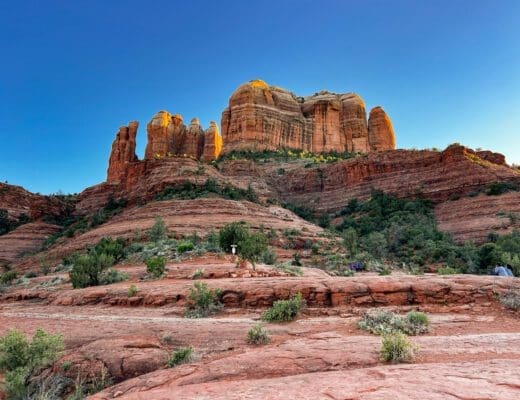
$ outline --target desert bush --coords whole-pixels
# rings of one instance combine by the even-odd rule
[[[205,240],[204,246],[206,251],[213,252],[218,252],[222,251],[219,240],[219,235],[216,231],[212,230],[211,230],[206,237]]]
[[[0,283],[3,284],[9,285],[10,284],[17,278],[17,274],[15,271],[11,270],[9,271],[7,271],[0,275]]]
[[[411,335],[416,335],[428,332],[429,330],[429,321],[428,317],[425,313],[417,311],[411,311],[405,316],[404,321],[404,333]]]
[[[236,200],[248,200],[253,202],[257,202],[257,197],[251,186],[246,189],[238,188],[229,184],[222,185],[213,179],[207,179],[203,185],[197,185],[189,181],[183,183],[182,185],[170,186],[165,189],[155,197],[155,200],[182,199],[185,200],[208,197],[209,195],[221,197],[225,199]]]
[[[195,270],[191,277],[193,279],[200,279],[204,276],[205,270],[201,268],[197,268],[199,269]]]
[[[410,342],[406,335],[402,333],[391,333],[383,336],[380,352],[381,359],[388,362],[397,363],[408,362],[412,361],[417,350],[416,346]]]
[[[268,265],[274,265],[277,261],[277,255],[275,251],[271,248],[269,247],[261,254],[260,258],[261,262]]]
[[[262,320],[270,322],[286,322],[294,320],[303,306],[305,305],[305,301],[302,298],[302,294],[298,293],[291,298],[287,300],[279,300],[274,302],[273,306],[262,314]]]
[[[117,262],[123,259],[125,255],[125,241],[121,238],[114,239],[110,237],[105,237],[100,240],[94,247],[94,251],[99,254],[105,254],[112,257]]]
[[[107,270],[102,272],[99,282],[102,285],[107,285],[124,281],[128,279],[129,277],[127,273],[111,268]]]
[[[164,273],[165,271],[166,259],[163,257],[153,257],[151,258],[150,258],[145,261],[147,268],[147,272],[153,276],[153,277],[157,278],[161,277]]]
[[[167,229],[163,219],[159,216],[156,216],[155,221],[148,233],[148,239],[153,242],[158,242],[167,238]]]
[[[127,291],[128,297],[132,297],[136,296],[139,290],[138,289],[136,285],[132,284],[128,289],[128,293]]]
[[[186,252],[191,251],[195,248],[195,245],[190,241],[181,241],[177,246],[177,252],[180,254],[182,254]]]
[[[425,313],[413,311],[407,314],[404,318],[392,312],[384,310],[378,310],[365,313],[360,321],[358,321],[358,328],[365,330],[377,335],[382,335],[394,333],[403,333],[411,335],[416,335],[428,332],[429,328],[429,323],[428,318]]]
[[[185,315],[187,318],[197,318],[206,317],[217,312],[222,309],[223,306],[220,300],[222,293],[221,289],[209,289],[206,283],[205,283],[199,281],[194,283],[194,287],[189,289],[187,309]]]
[[[438,275],[449,275],[458,274],[461,272],[457,269],[449,266],[445,266],[438,269],[437,272]]]
[[[183,347],[185,348],[180,348],[178,349],[172,354],[167,363],[169,368],[175,367],[176,366],[182,364],[188,363],[192,361],[194,357],[194,351],[192,347]]]
[[[29,272],[25,273],[24,277],[27,278],[34,278],[38,276],[38,274],[34,271],[27,271]]]
[[[33,398],[29,396],[30,387],[29,389],[30,378],[44,367],[54,362],[58,357],[64,346],[62,337],[59,335],[49,335],[42,330],[38,329],[30,342],[21,332],[14,330],[10,330],[4,336],[0,338],[0,371],[5,372],[5,390],[9,399],[18,399]]]
[[[74,288],[84,288],[90,286],[95,286],[100,284],[102,272],[114,264],[114,258],[103,253],[99,254],[94,251],[90,251],[86,254],[76,254],[72,261],[73,266],[69,274],[72,284]]]
[[[247,342],[250,344],[260,345],[261,344],[266,344],[270,342],[269,331],[268,333],[267,329],[260,324],[256,324],[248,331],[247,336]]]
[[[520,291],[514,290],[509,290],[500,297],[500,302],[507,308],[516,311],[520,310]]]
[[[499,195],[512,191],[519,191],[520,187],[516,183],[510,182],[494,182],[489,185],[486,189],[485,193],[490,196],[493,195]]]

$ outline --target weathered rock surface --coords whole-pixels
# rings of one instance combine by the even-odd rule
[[[520,360],[493,360],[470,363],[445,363],[393,366],[381,366],[365,369],[311,373],[294,375],[290,377],[212,382],[179,386],[175,382],[162,384],[157,382],[157,377],[151,375],[149,383],[143,380],[141,390],[110,396],[99,394],[91,398],[96,399],[116,398],[130,400],[156,399],[161,400],[180,398],[187,399],[202,399],[206,398],[227,400],[236,399],[349,399],[370,400],[395,399],[410,400],[423,399],[427,400],[466,399],[497,399],[504,400],[518,397],[520,382],[517,372],[520,367]],[[168,370],[161,373],[168,374]]]
[[[46,238],[62,229],[58,226],[41,222],[35,222],[22,225],[7,234],[0,236],[0,264],[5,263],[10,263],[20,259],[31,253],[38,252]]]
[[[324,91],[308,97],[302,98],[278,87],[271,86],[260,80],[254,80],[240,86],[232,95],[229,101],[229,105],[222,114],[222,132],[225,153],[235,150],[275,150],[281,148],[300,149],[316,153],[332,151],[343,152],[347,151],[358,152],[368,152],[374,150],[395,149],[395,141],[390,140],[388,128],[391,124],[388,116],[384,115],[384,125],[374,119],[372,136],[368,134],[365,106],[363,101],[356,93],[336,94]]]
[[[220,134],[218,126],[214,121],[210,121],[210,127],[206,130],[205,134],[203,150],[203,161],[208,162],[217,159],[220,154],[222,150],[223,144],[223,140]]]
[[[4,183],[0,183],[0,208],[7,210],[9,218],[15,219],[24,214],[31,220],[38,220],[45,216],[50,217],[55,217],[64,213],[68,205],[57,196],[46,196],[30,192],[21,187]]]
[[[375,107],[370,112],[368,123],[368,132],[369,142],[373,150],[391,150],[395,148],[395,136],[391,120],[386,113],[381,107]]]
[[[360,157],[331,164],[321,165],[314,168],[299,168],[288,171],[284,176],[278,177],[274,174],[273,185],[279,187],[282,200],[314,208],[321,212],[337,211],[346,205],[351,198],[367,198],[374,189],[402,198],[414,198],[419,192],[426,198],[438,203],[446,201],[455,195],[465,196],[490,184],[499,181],[510,181],[520,183],[520,172],[504,165],[495,164],[481,158],[472,150],[459,145],[453,145],[441,152],[424,150],[420,151],[402,150],[384,152],[370,153],[364,157]]]
[[[107,173],[107,182],[110,183],[119,182],[124,175],[127,164],[138,160],[135,153],[136,141],[136,137],[138,126],[138,122],[134,121],[127,126],[120,127],[112,146],[112,148],[109,160],[109,165]]]
[[[455,201],[444,202],[439,204],[435,207],[435,214],[439,230],[443,231],[450,232],[457,241],[462,242],[471,240],[477,243],[482,243],[486,241],[489,234],[494,233],[501,235],[510,233],[515,229],[520,229],[520,192],[512,192],[503,194],[499,196],[489,196],[482,194],[472,197],[465,197]]]

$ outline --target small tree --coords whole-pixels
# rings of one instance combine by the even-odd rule
[[[211,314],[218,312],[222,307],[220,300],[222,293],[221,289],[209,289],[207,284],[199,281],[194,283],[194,287],[189,289],[187,309],[185,316],[189,318],[196,318],[205,317]]]
[[[70,278],[74,288],[84,288],[90,286],[95,286],[99,285],[102,272],[112,266],[115,262],[114,257],[103,253],[99,255],[96,251],[91,251],[86,254],[76,255],[73,259],[73,265],[72,269],[69,273]]]
[[[231,245],[237,245],[239,253],[241,249],[240,243],[249,236],[249,229],[247,225],[244,221],[240,221],[236,222],[233,222],[222,227],[219,232],[219,240],[220,246],[224,252],[231,253]]]
[[[268,239],[264,234],[260,233],[248,234],[244,239],[239,242],[239,248],[240,246],[239,254],[241,258],[250,262],[255,270],[255,265],[258,261],[262,255],[268,248]]]
[[[153,242],[158,242],[167,238],[167,229],[163,219],[159,216],[155,217],[155,222],[152,226],[149,232],[149,240]]]

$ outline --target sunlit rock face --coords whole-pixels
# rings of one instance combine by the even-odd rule
[[[188,157],[198,159],[202,158],[206,161],[210,161],[217,158],[222,148],[222,138],[220,134],[218,126],[215,122],[211,122],[206,133],[201,126],[198,118],[193,118],[187,128],[184,124],[182,116],[178,114],[173,115],[166,111],[159,111],[147,125],[147,131],[148,141],[145,153],[145,159],[159,159],[164,157],[179,156]]]
[[[369,142],[373,150],[387,150],[395,148],[395,136],[391,120],[386,113],[381,107],[375,107],[370,112],[368,123],[368,128]]]
[[[215,121],[211,121],[210,126],[205,133],[204,139],[203,158],[202,156],[203,161],[209,162],[216,159],[220,154],[222,150],[223,142],[222,137],[220,134],[218,126]]]
[[[254,80],[240,86],[232,95],[229,101],[229,105],[222,114],[222,134],[224,145],[223,152],[227,153],[234,150],[273,150],[281,148],[289,148],[300,149],[317,153],[321,152],[338,151],[368,152],[376,150],[395,149],[395,140],[390,140],[387,126],[380,129],[376,123],[371,137],[369,134],[364,101],[355,93],[339,94],[323,91],[307,97],[298,97],[284,89],[269,85],[260,80]],[[393,136],[390,119],[384,114],[388,122]],[[378,134],[384,135],[381,139]]]
[[[135,153],[136,141],[136,137],[138,126],[138,122],[134,121],[127,126],[120,127],[112,146],[107,174],[107,182],[111,183],[119,181],[124,173],[127,164],[131,162],[137,161],[137,157]]]

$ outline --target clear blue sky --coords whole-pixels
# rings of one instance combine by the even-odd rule
[[[186,121],[197,115],[205,127],[211,119],[218,121],[230,94],[241,83],[257,77],[301,95],[307,95],[323,89],[339,92],[354,91],[364,98],[368,107],[382,104],[393,120],[399,148],[443,147],[454,142],[504,152],[509,163],[520,163],[520,0],[491,0],[335,1],[297,0],[255,1],[99,1],[95,0],[29,1],[0,1],[0,179],[44,194],[57,191],[76,192],[104,180],[111,143],[118,127],[132,120],[139,120],[138,155],[142,157],[146,139],[146,124],[155,112],[163,109],[182,114]]]

